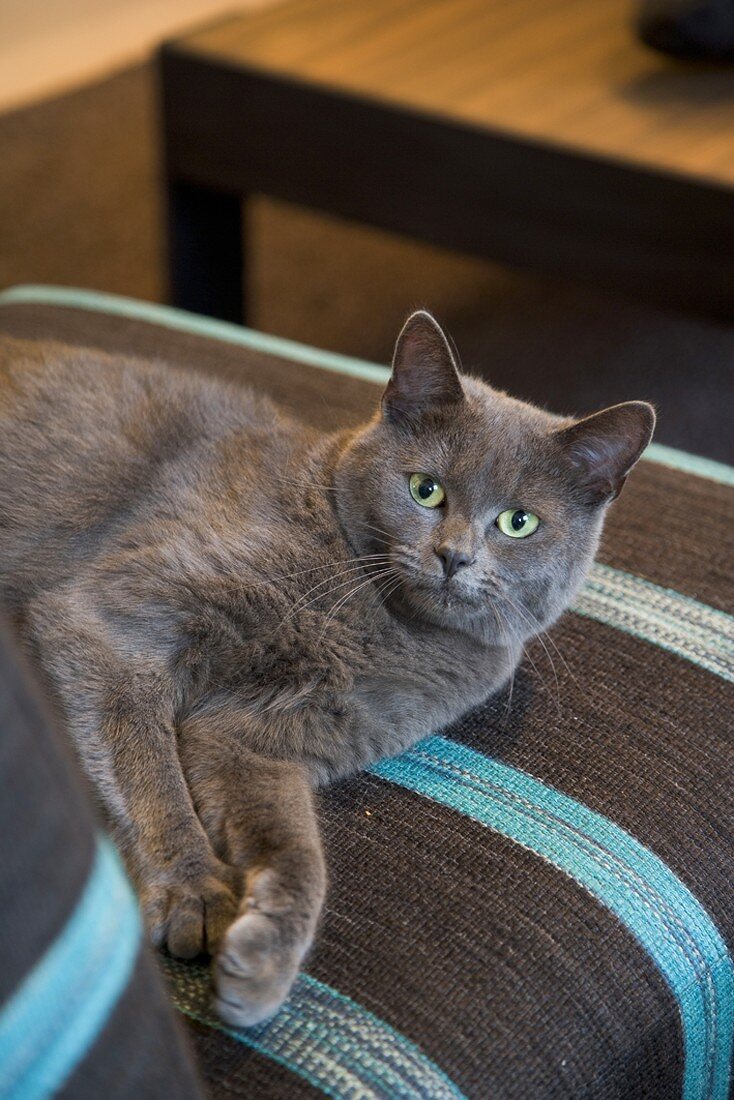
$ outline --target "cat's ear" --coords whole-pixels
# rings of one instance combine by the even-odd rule
[[[655,411],[650,404],[640,401],[632,401],[613,406],[583,419],[556,433],[556,437],[573,469],[574,480],[589,503],[600,503],[614,499],[618,496],[630,471],[650,441],[655,425]]]
[[[435,412],[450,404],[461,402],[464,396],[454,357],[447,338],[436,320],[424,309],[413,313],[406,321],[397,339],[392,364],[392,374],[382,398],[384,416],[394,422],[417,422],[427,413]]]

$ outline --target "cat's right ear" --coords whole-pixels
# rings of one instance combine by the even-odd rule
[[[420,310],[410,315],[397,338],[392,365],[392,374],[382,398],[383,415],[393,423],[418,424],[426,415],[440,411],[447,405],[463,402],[464,395],[453,354],[447,338],[438,323],[428,311]]]
[[[556,437],[572,467],[576,484],[588,503],[597,504],[613,500],[619,495],[629,473],[651,440],[656,421],[655,410],[645,401],[630,401],[610,407],[576,422],[557,433]]]

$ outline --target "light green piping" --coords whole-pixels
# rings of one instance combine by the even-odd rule
[[[27,285],[10,288],[0,292],[0,306],[7,304],[38,304],[110,314],[193,334],[269,354],[314,367],[351,376],[382,385],[387,382],[390,372],[388,368],[332,352],[312,348],[294,341],[170,307],[105,293],[72,288],[35,285]]]
[[[734,468],[723,463],[700,456],[681,451],[659,443],[651,443],[645,452],[644,459],[658,464],[728,486],[734,487]]]
[[[389,368],[333,352],[313,348],[294,341],[169,307],[106,293],[73,288],[38,285],[24,285],[0,291],[0,304],[37,304],[107,313],[194,334],[262,352],[329,371],[347,375],[383,386],[389,377]],[[729,486],[734,487],[734,467],[653,442],[643,456],[648,461]]]

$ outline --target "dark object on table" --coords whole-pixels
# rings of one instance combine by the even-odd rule
[[[643,0],[637,21],[640,36],[646,44],[658,50],[681,57],[692,58],[734,59],[734,0]]]

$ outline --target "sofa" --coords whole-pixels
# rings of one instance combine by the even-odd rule
[[[510,696],[504,691],[448,729],[432,731],[414,749],[320,793],[319,806],[330,876],[327,903],[315,946],[285,1007],[269,1022],[244,1031],[221,1024],[211,1013],[206,961],[184,963],[148,952],[125,874],[95,818],[62,730],[45,709],[32,673],[6,630],[0,652],[0,934],[5,964],[0,975],[0,1096],[211,1097],[456,1098],[475,1100],[726,1100],[733,1096],[734,963],[734,468],[652,444],[610,513],[597,564],[570,613],[528,649]],[[0,293],[0,337],[57,342],[158,360],[252,384],[313,425],[326,429],[358,423],[375,409],[388,369],[165,307],[65,287],[20,286]],[[89,909],[90,890],[100,902],[97,917]],[[46,1056],[54,1042],[65,1056]],[[53,970],[61,949],[67,965]]]

